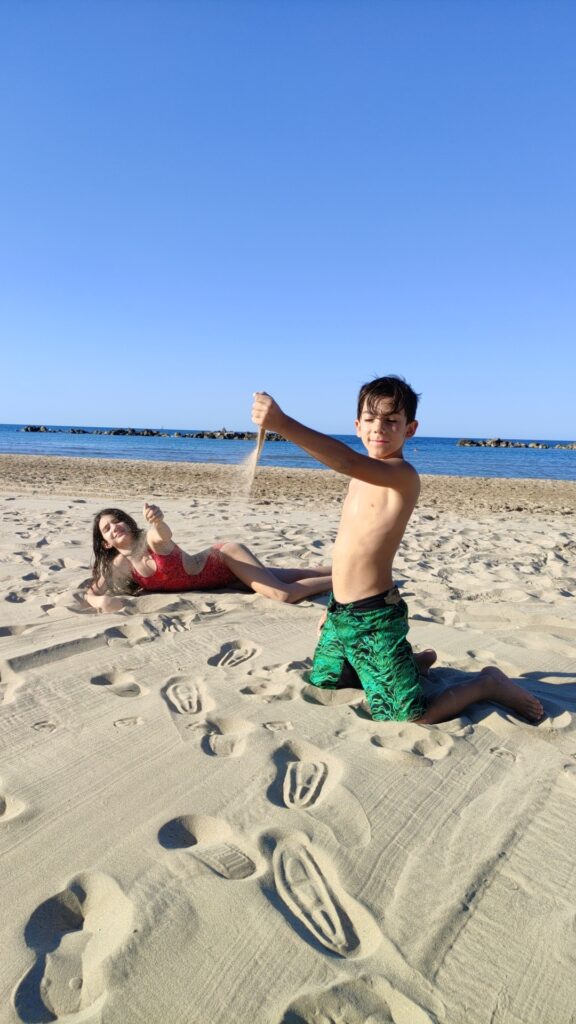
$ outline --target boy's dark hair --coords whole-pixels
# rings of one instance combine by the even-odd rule
[[[378,399],[383,398],[390,398],[394,401],[392,411],[397,413],[404,411],[408,423],[415,420],[419,396],[404,379],[395,375],[376,378],[360,387],[358,398],[357,418],[360,419],[364,408],[370,412],[375,412]]]

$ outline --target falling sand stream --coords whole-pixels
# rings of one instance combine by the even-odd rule
[[[254,480],[257,465],[265,440],[265,428],[259,427],[255,447],[241,463],[235,467],[234,477],[230,497],[230,507],[238,517],[234,535],[244,532],[244,519],[248,509],[248,504]]]

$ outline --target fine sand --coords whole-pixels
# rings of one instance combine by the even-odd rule
[[[144,499],[159,501],[180,545],[192,552],[225,537],[244,540],[267,564],[312,566],[330,559],[345,482],[333,473],[257,469],[252,499],[245,498],[242,470],[231,467],[0,456],[0,744],[0,949],[0,1021],[128,1024],[569,1024],[576,1000],[576,697],[574,603],[576,591],[576,484],[429,477],[398,557],[396,578],[409,605],[414,649],[437,648],[439,660],[425,685],[428,692],[471,679],[484,664],[496,663],[543,702],[547,718],[533,726],[490,703],[478,704],[459,720],[435,727],[371,721],[358,691],[342,691],[324,704],[304,681],[325,596],[293,607],[235,591],[139,596],[126,614],[103,615],[84,609],[73,592],[89,576],[91,518],[100,506],[119,503],[139,519]]]

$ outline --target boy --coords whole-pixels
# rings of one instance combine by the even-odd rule
[[[486,667],[474,681],[446,690],[426,706],[420,681],[419,664],[425,671],[435,659],[435,652],[425,652],[416,659],[406,638],[408,629],[407,608],[392,580],[392,563],[421,490],[417,471],[403,458],[403,443],[417,432],[416,412],[418,396],[402,378],[389,376],[373,379],[360,389],[355,429],[368,454],[362,455],[335,439],[311,429],[287,416],[270,396],[262,392],[255,393],[251,419],[260,426],[279,433],[334,470],[352,478],[344,504],[333,556],[333,593],[322,628],[309,681],[316,686],[334,690],[346,680],[346,673],[359,676],[374,720],[409,720],[428,725],[457,717],[471,702],[492,699],[537,722],[543,715],[543,707],[537,699],[512,682],[496,667]]]

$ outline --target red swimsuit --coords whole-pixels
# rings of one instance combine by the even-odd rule
[[[144,590],[165,592],[170,591],[186,591],[228,586],[237,579],[222,559],[220,552],[221,544],[215,544],[211,548],[205,564],[200,572],[194,575],[188,574],[184,569],[181,549],[176,545],[170,554],[162,555],[148,548],[148,552],[154,561],[157,570],[150,576],[142,576],[133,567],[132,578]]]

